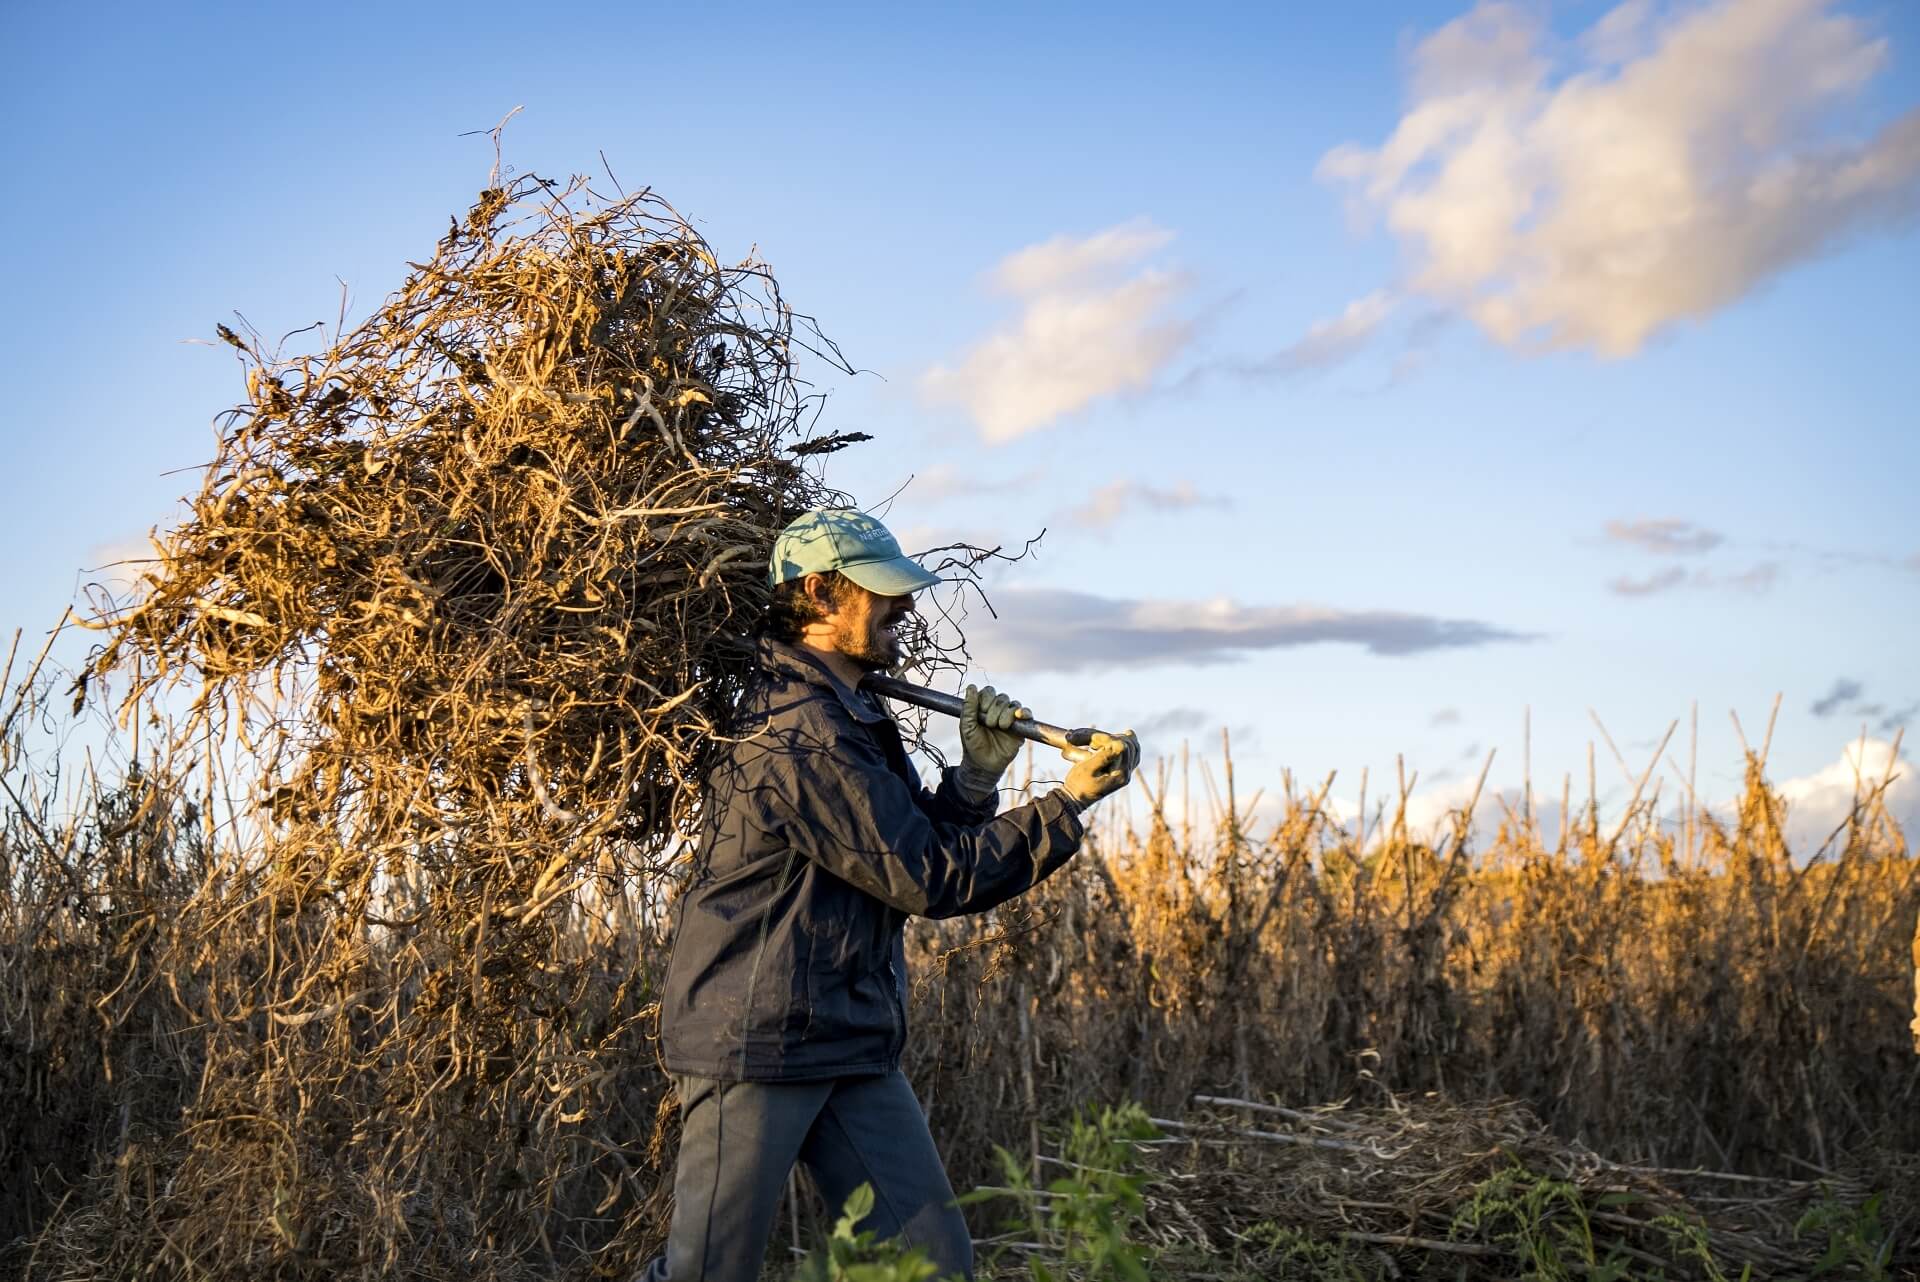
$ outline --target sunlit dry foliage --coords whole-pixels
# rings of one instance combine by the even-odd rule
[[[134,598],[111,607],[79,704],[120,709],[134,765],[104,777],[26,752],[26,726],[51,723],[45,679],[8,670],[0,746],[0,1266],[40,1279],[160,1277],[499,1280],[632,1275],[663,1236],[673,1114],[651,1040],[677,862],[699,813],[699,778],[743,684],[773,534],[798,510],[837,498],[805,464],[851,438],[809,435],[808,400],[792,374],[797,325],[761,266],[723,267],[686,225],[650,195],[609,199],[531,178],[488,192],[370,320],[290,357],[229,331],[249,382],[187,521],[169,532]],[[1888,1222],[1908,1216],[1920,1130],[1905,1015],[1917,866],[1873,779],[1819,858],[1785,848],[1781,802],[1754,756],[1739,810],[1675,832],[1649,798],[1603,824],[1597,806],[1548,835],[1524,812],[1476,847],[1464,822],[1437,845],[1408,834],[1401,796],[1362,839],[1333,819],[1325,788],[1287,788],[1279,822],[1255,832],[1228,775],[1210,820],[1174,810],[1168,775],[1141,779],[1145,823],[1129,828],[1108,805],[1084,854],[1034,894],[978,919],[913,924],[917,1030],[908,1063],[961,1188],[993,1177],[995,1143],[1044,1165],[1043,1129],[1082,1102],[1134,1098],[1222,1143],[1208,1172],[1171,1155],[1161,1238],[1227,1247],[1278,1224],[1410,1238],[1443,1231],[1433,1217],[1494,1176],[1485,1149],[1509,1144],[1553,1178],[1586,1178],[1588,1157],[1763,1175],[1830,1173],[1840,1187],[1889,1189]],[[1384,1147],[1427,1144],[1416,1162],[1340,1168],[1231,1150],[1270,1108],[1343,1100],[1345,1121]],[[1795,1256],[1735,1181],[1711,1231],[1765,1268]],[[942,657],[924,630],[910,640],[921,661]]]
[[[527,178],[488,189],[368,320],[289,356],[222,326],[246,373],[247,400],[220,420],[219,451],[185,522],[165,533],[132,601],[103,610],[104,642],[81,684],[113,682],[128,719],[191,700],[134,806],[153,823],[193,793],[176,771],[240,754],[242,818],[220,849],[150,844],[166,893],[114,883],[107,920],[143,940],[100,991],[126,1003],[167,995],[195,1033],[166,1041],[187,1110],[151,1142],[116,1141],[127,1201],[93,1211],[71,1203],[40,1256],[56,1272],[99,1276],[154,1258],[257,1277],[272,1269],[513,1273],[596,1252],[636,1251],[653,1223],[639,1208],[655,1185],[635,1178],[662,1089],[648,1042],[653,920],[699,806],[699,779],[746,681],[772,538],[800,510],[839,500],[806,465],[858,437],[809,436],[813,405],[793,371],[797,348],[838,359],[786,306],[762,264],[723,266],[690,226],[650,193],[602,200],[585,186]]]

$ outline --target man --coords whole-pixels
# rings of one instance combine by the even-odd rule
[[[963,756],[930,793],[920,785],[891,716],[858,688],[862,676],[900,661],[899,625],[936,578],[906,557],[880,522],[853,510],[817,510],[793,522],[776,542],[769,575],[775,593],[733,746],[708,779],[698,867],[681,899],[662,1003],[663,1054],[680,1096],[682,1127],[669,1245],[647,1270],[649,1282],[751,1282],[759,1276],[774,1217],[793,1162],[804,1163],[834,1210],[863,1182],[874,1186],[874,1209],[862,1226],[922,1248],[945,1275],[972,1276],[972,1245],[923,1115],[899,1065],[907,1031],[903,925],[911,914],[938,917],[984,911],[1032,887],[1079,850],[1085,808],[1128,782],[1139,752],[1132,736],[1101,736],[1077,757],[1063,786],[997,816],[997,782],[1021,746],[1007,727],[1030,713],[991,689],[968,688],[960,725]]]

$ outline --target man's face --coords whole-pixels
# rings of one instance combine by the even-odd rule
[[[902,659],[903,651],[897,630],[914,608],[914,595],[883,596],[850,583],[848,595],[822,621],[831,627],[830,647],[865,669],[888,670]]]

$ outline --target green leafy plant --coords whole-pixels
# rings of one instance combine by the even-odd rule
[[[1879,1213],[1884,1194],[1875,1194],[1857,1206],[1829,1195],[1809,1209],[1795,1225],[1796,1237],[1824,1233],[1828,1246],[1813,1267],[1811,1278],[1843,1277],[1871,1282],[1881,1282],[1892,1277],[1889,1267],[1895,1243],[1880,1222]]]
[[[927,1282],[935,1276],[937,1268],[920,1249],[903,1246],[897,1238],[880,1240],[872,1230],[862,1230],[857,1227],[872,1210],[876,1196],[871,1185],[863,1183],[851,1193],[824,1249],[813,1252],[796,1269],[793,1282]]]
[[[1269,1282],[1375,1282],[1381,1275],[1377,1269],[1370,1269],[1348,1249],[1345,1243],[1328,1239],[1302,1229],[1262,1220],[1243,1233],[1236,1261],[1259,1265],[1261,1277]]]
[[[1037,1189],[1022,1160],[1003,1148],[995,1149],[1006,1180],[1005,1187],[981,1188],[961,1199],[964,1204],[1011,1198],[1020,1210],[1005,1226],[1028,1244],[1024,1267],[1033,1282],[1063,1282],[1064,1278],[1146,1282],[1153,1252],[1130,1237],[1145,1216],[1145,1192],[1153,1180],[1142,1163],[1136,1143],[1160,1137],[1143,1109],[1136,1102],[1075,1115],[1063,1138],[1059,1160],[1066,1173]]]
[[[1707,1282],[1732,1282],[1713,1253],[1706,1226],[1698,1220],[1674,1214],[1655,1216],[1650,1222],[1650,1227],[1665,1233],[1676,1260],[1692,1260],[1699,1265]],[[1749,1264],[1743,1267],[1737,1282],[1749,1282],[1753,1267]],[[1606,1199],[1619,1198],[1629,1201],[1635,1200],[1632,1195],[1615,1194]]]
[[[1594,1236],[1590,1212],[1576,1186],[1515,1165],[1498,1172],[1476,1186],[1472,1198],[1454,1217],[1451,1236],[1472,1234],[1512,1250],[1524,1268],[1521,1278],[1546,1282],[1571,1282],[1575,1277],[1610,1282],[1627,1277],[1632,1258],[1613,1244],[1601,1249]]]

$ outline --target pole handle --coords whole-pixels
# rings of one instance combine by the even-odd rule
[[[869,673],[861,681],[861,687],[891,699],[957,718],[963,711],[964,701],[962,697],[926,688],[907,681],[877,673]],[[1086,747],[1098,731],[1090,727],[1067,728],[1034,719],[1016,719],[1007,729],[1020,738],[1062,750],[1072,747]]]

